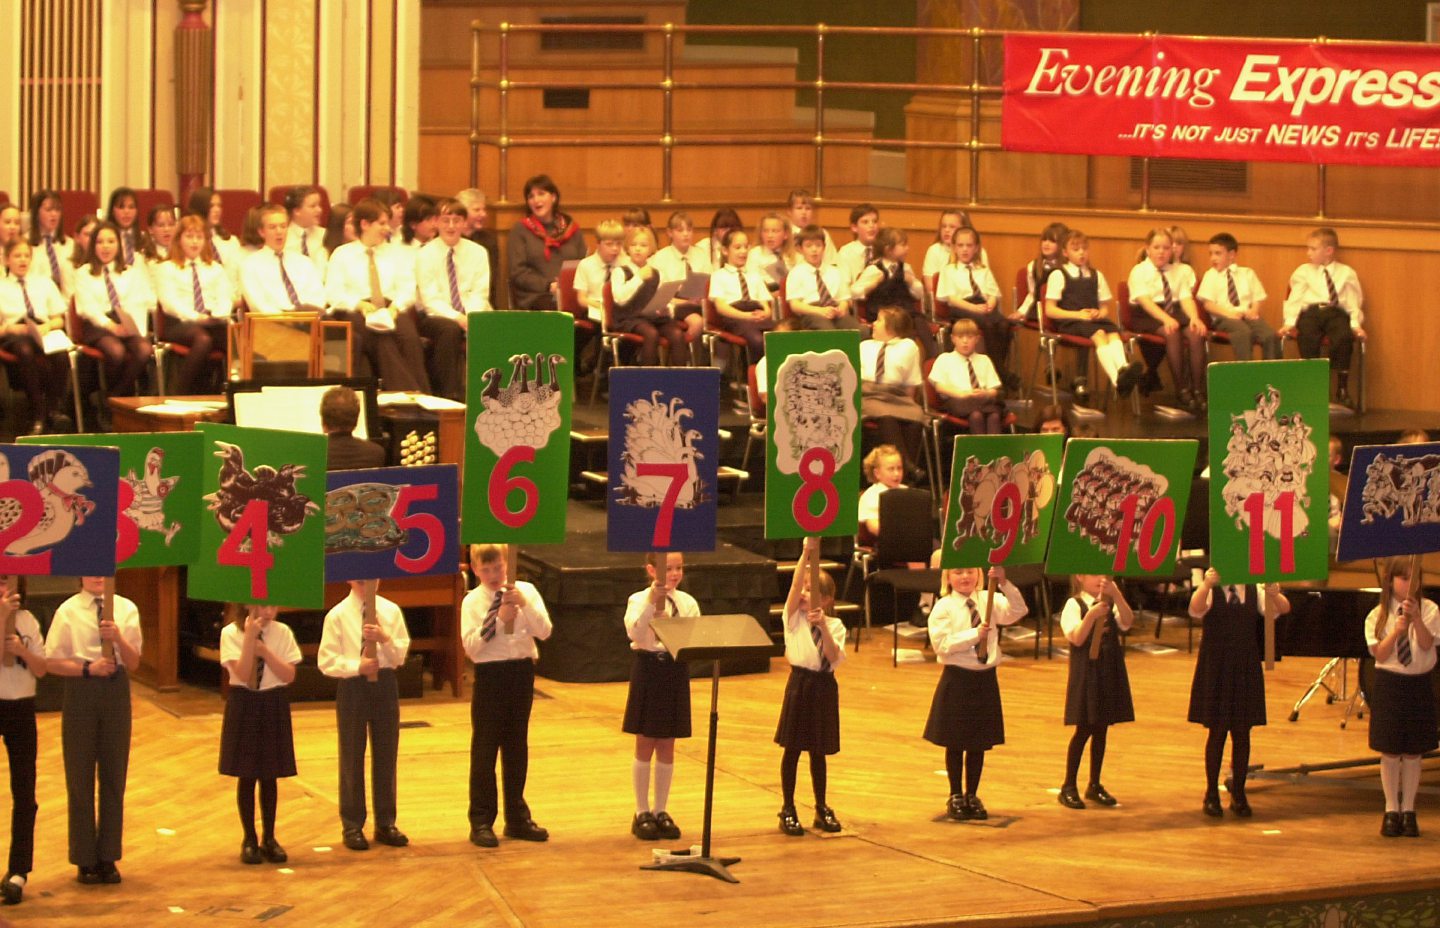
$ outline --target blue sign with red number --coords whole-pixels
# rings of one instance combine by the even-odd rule
[[[0,445],[0,573],[19,575],[110,576],[115,573],[118,506],[119,449],[69,446]]]
[[[720,371],[712,368],[645,368],[615,368],[610,371],[610,413],[607,500],[608,529],[607,546],[611,552],[711,551],[716,545]]]
[[[380,578],[411,577],[458,572],[460,561],[458,511],[458,476],[455,464],[418,467],[397,467],[328,473],[325,506],[325,574],[327,582]]]

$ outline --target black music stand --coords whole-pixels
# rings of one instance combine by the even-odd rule
[[[711,857],[711,832],[718,716],[718,694],[721,659],[767,656],[774,652],[774,642],[753,616],[740,614],[668,618],[651,626],[657,637],[676,661],[712,660],[712,680],[702,845],[699,857],[690,855],[688,851],[674,852],[641,866],[645,870],[673,870],[705,874],[733,883],[740,882],[726,868],[741,861],[738,857]]]

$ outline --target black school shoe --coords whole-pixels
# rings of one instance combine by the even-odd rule
[[[1099,782],[1089,784],[1085,793],[1085,799],[1094,801],[1104,806],[1113,807],[1119,803]]]
[[[666,840],[678,840],[681,836],[681,830],[667,811],[661,811],[654,816],[660,837]]]
[[[488,848],[496,848],[500,845],[491,825],[487,824],[472,827],[469,837],[470,842],[477,847]]]
[[[961,794],[952,794],[947,801],[946,814],[950,819],[957,821],[965,821],[971,818],[967,797]]]
[[[260,849],[262,854],[267,862],[274,864],[280,864],[288,862],[288,855],[285,850],[272,836],[263,840]]]
[[[245,840],[242,844],[240,855],[240,863],[248,865],[258,865],[262,863],[264,859],[258,844],[250,840]]]
[[[548,830],[538,825],[530,818],[519,822],[507,822],[502,832],[506,837],[533,842],[546,842],[549,836]]]
[[[23,881],[26,875],[7,872],[0,884],[0,899],[6,905],[16,905],[22,902],[24,882],[14,882],[15,877]]]
[[[1416,814],[1414,811],[1410,811],[1401,813],[1401,833],[1403,837],[1418,838],[1420,835]]]
[[[105,861],[101,861],[97,869],[99,876],[99,881],[103,884],[118,884],[122,882],[122,878],[120,873],[114,862]]]
[[[1384,812],[1380,834],[1384,837],[1390,838],[1399,837],[1403,834],[1402,822],[1400,812]]]
[[[1143,365],[1137,361],[1129,364],[1118,372],[1116,382],[1116,390],[1119,398],[1128,398],[1143,375]]]
[[[1082,810],[1086,808],[1086,803],[1081,799],[1076,785],[1063,785],[1060,791],[1058,798],[1059,803],[1071,809]]]
[[[77,869],[77,882],[86,885],[99,885],[102,881],[98,867],[93,867],[79,866]]]
[[[368,850],[370,846],[368,841],[360,829],[348,829],[343,832],[342,839],[344,846],[353,851],[364,851]]]
[[[975,820],[988,820],[988,813],[985,807],[977,795],[972,793],[967,795],[965,799],[969,809],[970,817]]]
[[[1207,793],[1204,797],[1202,805],[1202,810],[1207,817],[1221,818],[1224,814],[1218,793]]]
[[[1246,796],[1243,792],[1241,793],[1231,793],[1230,810],[1237,816],[1243,818],[1251,818],[1253,813]]]
[[[803,836],[805,832],[800,822],[793,806],[784,806],[778,814],[780,830],[787,836],[796,837]]]
[[[377,826],[373,837],[379,843],[394,847],[403,847],[408,845],[410,839],[394,825]]]
[[[632,820],[632,835],[643,841],[654,841],[659,839],[660,833],[657,819],[649,810],[635,814]]]
[[[817,805],[813,822],[813,828],[828,833],[839,833],[843,827],[830,807],[823,805]]]

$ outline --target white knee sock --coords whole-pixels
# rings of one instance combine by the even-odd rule
[[[1399,802],[1399,797],[1401,786],[1401,757],[1397,755],[1382,755],[1381,762],[1381,779],[1386,805],[1385,812],[1396,812],[1400,811]]]
[[[649,811],[648,799],[650,772],[650,761],[637,759],[633,761],[632,774],[637,813]]]
[[[662,763],[657,760],[655,764],[654,806],[653,811],[658,812],[666,811],[673,774],[673,764]]]
[[[1403,756],[1400,765],[1400,811],[1405,812],[1414,812],[1421,771],[1421,765],[1420,756]]]

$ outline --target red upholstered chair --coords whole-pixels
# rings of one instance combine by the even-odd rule
[[[87,215],[98,215],[100,210],[100,201],[98,196],[91,191],[77,190],[62,190],[56,191],[62,203],[63,221],[67,228],[67,233],[72,230],[80,217]]]
[[[163,189],[137,189],[135,191],[139,221],[143,224],[148,216],[151,209],[156,206],[168,206],[173,209],[175,205],[175,198],[172,191]]]
[[[1039,322],[1040,350],[1048,356],[1050,391],[1052,402],[1058,401],[1058,376],[1055,362],[1057,348],[1067,348],[1073,351],[1090,351],[1093,358],[1094,343],[1089,338],[1061,333],[1055,329],[1053,320],[1046,315],[1042,297],[1037,297],[1038,302],[1037,313]],[[1113,388],[1106,377],[1105,382],[1110,396],[1114,394]],[[1032,381],[1037,372],[1032,370]]]
[[[217,189],[215,193],[220,196],[222,207],[222,224],[231,235],[238,236],[242,230],[245,217],[251,209],[261,206],[265,202],[257,190],[238,188]]]

